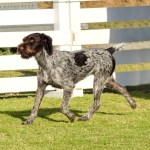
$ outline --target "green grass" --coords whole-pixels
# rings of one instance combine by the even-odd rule
[[[21,122],[26,119],[29,114],[33,104],[34,98],[32,95],[18,95],[17,97],[1,96],[0,101],[0,149],[7,150],[75,150],[150,150],[150,108],[150,96],[149,92],[135,91],[131,93],[136,100],[138,105],[137,109],[133,111],[125,100],[121,95],[110,93],[104,93],[102,96],[101,107],[93,117],[92,120],[85,122],[78,122],[77,119],[82,115],[86,113],[89,108],[91,104],[92,95],[88,94],[81,98],[73,98],[70,104],[70,109],[77,115],[76,119],[74,123],[70,123],[66,117],[61,113],[59,108],[61,103],[61,99],[51,98],[44,98],[43,102],[40,108],[38,116],[32,125],[26,125],[28,126],[21,125]]]

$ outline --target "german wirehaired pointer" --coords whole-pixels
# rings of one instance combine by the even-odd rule
[[[77,51],[70,51],[72,52],[65,51],[53,50],[52,39],[51,37],[44,34],[38,33],[33,33],[24,38],[22,43],[18,46],[18,51],[21,55],[21,57],[26,59],[34,56],[39,66],[38,74],[37,75],[38,81],[38,85],[36,94],[35,101],[33,108],[29,117],[23,124],[31,124],[34,120],[37,115],[39,107],[41,103],[44,93],[44,91],[47,85],[51,85],[54,87],[63,89],[63,101],[61,107],[62,113],[66,115],[72,123],[75,119],[75,115],[69,110],[68,105],[70,99],[74,88],[76,83],[83,79],[92,74],[94,75],[93,94],[94,96],[92,105],[89,111],[83,116],[78,119],[84,121],[89,120],[98,109],[100,105],[100,96],[105,86],[112,89],[117,91],[124,95],[127,100],[132,108],[136,108],[136,104],[129,94],[125,88],[119,84],[112,78],[112,74],[115,68],[115,61],[112,55],[115,51],[122,50],[123,44],[116,45],[107,49],[88,49]]]

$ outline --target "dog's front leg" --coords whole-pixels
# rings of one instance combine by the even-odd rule
[[[74,122],[75,116],[72,112],[70,112],[68,107],[69,101],[72,95],[73,89],[74,88],[66,88],[68,89],[64,89],[63,92],[63,101],[61,105],[61,110],[63,114],[64,114],[68,117],[71,122]]]
[[[31,124],[34,120],[37,115],[39,107],[41,103],[42,99],[43,98],[45,89],[47,85],[44,83],[38,83],[38,87],[36,93],[35,100],[33,108],[29,117],[26,121],[21,124],[25,124],[23,125],[27,124]]]

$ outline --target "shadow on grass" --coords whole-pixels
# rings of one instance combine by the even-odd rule
[[[107,115],[113,115],[122,116],[127,115],[129,114],[121,113],[115,113],[103,112],[99,112],[100,114]]]
[[[50,115],[58,113],[61,113],[60,108],[43,108],[39,109],[38,113],[38,117],[45,119],[49,121],[56,122],[63,122],[67,123],[71,121],[67,120],[69,121],[62,120],[58,120],[51,118],[50,119]],[[10,116],[21,120],[22,121],[24,121],[29,117],[31,110],[26,110],[22,111],[0,111],[0,114],[6,114]],[[76,117],[80,117],[87,112],[85,111],[75,110],[71,110],[75,115]],[[128,114],[121,113],[117,113],[101,112],[95,112],[103,115],[126,115]]]
[[[49,117],[49,115],[56,114],[56,113],[60,113],[60,109],[58,108],[50,108],[52,109],[46,108],[43,108],[39,109],[38,113],[38,117],[46,119],[50,121],[57,122],[67,122],[63,120],[56,120]],[[25,110],[23,111],[0,111],[0,114],[6,114],[12,117],[20,119],[21,121],[25,121],[29,116],[31,112],[31,110]]]
[[[60,108],[41,108],[40,110],[39,108],[38,114],[37,118],[38,117],[51,121],[56,122],[66,122],[66,123],[70,121],[68,120],[69,121],[61,120],[57,120],[49,117],[50,115],[58,113],[62,113],[61,112]],[[25,121],[29,116],[31,112],[31,110],[25,110],[23,111],[0,111],[0,114],[6,114],[12,117],[20,119],[21,121]],[[78,114],[80,113],[83,113],[83,111],[74,110],[70,110],[75,114],[75,116],[80,117],[82,116]]]
[[[35,92],[21,92],[19,93],[8,93],[0,94],[0,100],[3,100],[5,97],[5,99],[16,98],[24,98],[31,97],[29,96],[35,97]]]

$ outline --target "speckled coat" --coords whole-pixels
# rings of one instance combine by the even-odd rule
[[[75,84],[81,80],[92,74],[98,76],[96,77],[102,78],[102,76],[105,80],[112,75],[113,72],[115,67],[115,61],[111,54],[107,50],[99,49],[89,49],[91,50],[77,51],[72,52],[62,51],[53,50],[53,55],[48,55],[45,50],[44,50],[36,55],[35,57],[39,65],[40,70],[39,68],[38,78],[44,80],[44,82],[53,86],[53,87],[62,88],[62,89],[67,88],[74,88]],[[40,54],[40,59],[39,57]]]
[[[132,108],[135,108],[136,106],[135,102],[128,93],[125,88],[120,85],[111,77],[113,72],[115,68],[115,61],[112,55],[115,51],[121,50],[123,46],[123,43],[107,49],[88,49],[77,51],[70,52],[64,51],[53,50],[52,39],[51,37],[44,34],[38,33],[33,33],[24,38],[22,43],[18,46],[18,51],[21,55],[22,58],[29,58],[34,56],[39,66],[38,77],[38,86],[36,94],[35,101],[32,111],[29,117],[23,124],[31,124],[35,118],[37,114],[38,110],[44,94],[44,91],[47,85],[52,85],[53,87],[62,88],[64,92],[63,95],[63,101],[61,105],[61,109],[63,114],[67,116],[72,123],[75,119],[75,115],[69,110],[68,105],[74,88],[76,83],[83,79],[92,74],[94,75],[93,92],[94,97],[92,106],[88,112],[83,116],[78,119],[82,121],[88,120],[92,117],[95,111],[99,108],[100,104],[100,96],[105,85],[120,92],[125,96]]]

